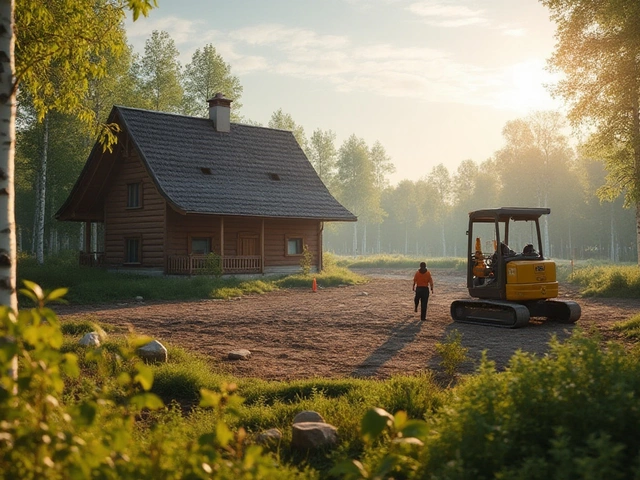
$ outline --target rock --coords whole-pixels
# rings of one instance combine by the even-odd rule
[[[142,347],[138,348],[137,355],[142,359],[148,362],[155,363],[162,363],[167,362],[168,358],[168,353],[166,348],[157,340],[153,340],[147,344]]]
[[[135,299],[136,301],[141,302],[144,300],[142,296],[136,296]]]
[[[244,349],[237,349],[239,350],[235,350],[228,353],[228,358],[231,360],[247,360],[250,358],[251,354],[250,350]]]
[[[275,428],[271,428],[258,434],[255,439],[256,443],[263,445],[275,445],[279,444],[282,439],[282,433],[279,429]]]
[[[301,449],[317,449],[335,445],[338,441],[337,428],[329,424],[318,422],[304,422],[294,424],[292,428],[292,439],[291,444],[292,448]]]
[[[101,344],[100,337],[98,333],[94,331],[86,334],[79,340],[79,344],[84,346],[99,347]]]
[[[363,291],[364,292],[360,292],[356,295],[359,296],[368,296],[369,294],[367,292]]]
[[[295,416],[293,420],[293,424],[306,422],[310,422],[325,423],[324,419],[318,412],[306,410],[299,413]]]

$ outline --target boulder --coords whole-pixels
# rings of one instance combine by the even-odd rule
[[[258,434],[255,440],[258,444],[267,446],[271,445],[275,445],[279,444],[282,439],[282,433],[279,429],[275,428],[271,428]]]
[[[101,346],[100,335],[96,331],[85,334],[79,341],[79,344],[84,346],[97,347]]]
[[[141,347],[137,349],[137,355],[142,359],[148,362],[155,363],[163,363],[168,361],[168,353],[166,348],[157,340],[154,340]]]
[[[312,422],[325,423],[324,418],[317,412],[309,410],[299,412],[293,419],[293,424],[307,422]]]
[[[312,449],[318,449],[332,446],[338,443],[337,428],[327,423],[315,422],[303,422],[292,425],[292,439],[291,444],[292,448],[307,450]]]
[[[228,358],[231,360],[247,360],[250,358],[251,354],[250,350],[244,349],[237,349],[239,350],[235,350],[228,353]]]

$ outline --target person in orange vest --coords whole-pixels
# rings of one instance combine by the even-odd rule
[[[434,283],[431,275],[426,266],[426,262],[421,262],[419,270],[415,273],[413,281],[413,290],[415,293],[414,301],[415,305],[414,311],[417,312],[419,303],[421,308],[421,321],[426,321],[427,305],[430,293],[429,290],[433,293]]]

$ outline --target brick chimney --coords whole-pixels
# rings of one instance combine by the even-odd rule
[[[219,132],[230,132],[230,107],[231,101],[230,99],[226,99],[222,93],[216,93],[214,97],[208,100],[209,108],[209,117],[213,122],[215,130]]]

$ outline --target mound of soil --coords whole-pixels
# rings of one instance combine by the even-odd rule
[[[614,339],[613,324],[640,312],[640,299],[577,299],[577,291],[561,287],[560,297],[577,301],[582,306],[582,317],[574,326],[533,320],[526,327],[516,330],[454,323],[448,310],[453,299],[468,298],[463,272],[432,269],[436,292],[430,298],[427,322],[420,321],[419,313],[414,313],[412,285],[413,270],[367,270],[359,271],[370,279],[365,285],[324,288],[320,284],[317,293],[309,289],[285,289],[262,295],[252,295],[232,300],[207,300],[188,302],[136,302],[106,306],[60,306],[54,308],[63,319],[90,316],[103,323],[134,330],[138,333],[206,355],[238,376],[280,380],[319,377],[335,378],[348,377],[386,378],[400,374],[414,374],[426,369],[439,370],[441,360],[434,346],[456,329],[462,336],[462,345],[468,348],[469,361],[462,366],[462,373],[475,370],[483,350],[499,369],[503,369],[514,352],[518,350],[542,355],[547,351],[550,338],[566,339],[576,328],[600,331],[604,339]],[[247,348],[252,354],[248,361],[229,361],[228,352]]]

